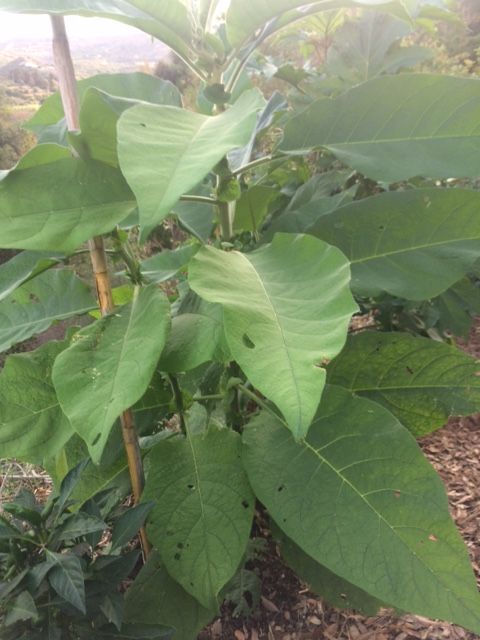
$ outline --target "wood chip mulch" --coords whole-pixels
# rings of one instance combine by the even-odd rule
[[[223,607],[221,616],[199,635],[199,640],[441,640],[480,640],[480,636],[469,632],[457,626],[412,615],[397,617],[387,610],[374,617],[366,617],[353,611],[344,611],[330,607],[324,601],[308,591],[307,586],[301,583],[281,561],[274,544],[270,542],[267,553],[257,562],[257,569],[262,578],[262,593],[260,605],[250,618],[232,617],[232,608],[227,605]],[[444,428],[420,440],[419,444],[427,457],[441,476],[446,486],[451,513],[467,545],[479,586],[480,582],[480,414],[472,417],[460,419],[451,419]],[[458,341],[459,347],[480,359],[480,319],[473,328],[468,342]]]

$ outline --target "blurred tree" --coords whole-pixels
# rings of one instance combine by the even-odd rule
[[[22,129],[19,123],[15,120],[9,107],[5,92],[0,86],[0,170],[9,169],[15,165],[18,160],[33,144],[33,135]]]

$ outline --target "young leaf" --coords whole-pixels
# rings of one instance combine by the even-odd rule
[[[310,228],[309,232],[340,248],[350,260],[352,271],[352,287],[359,295],[374,296],[384,291],[396,296],[412,300],[423,300],[436,296],[448,288],[468,272],[480,255],[480,219],[478,215],[480,204],[480,194],[474,190],[426,188],[406,191],[388,192],[345,205],[329,215],[324,215]]]
[[[142,526],[148,514],[154,506],[153,502],[139,504],[129,508],[116,522],[112,531],[111,544],[111,550],[114,551],[119,549],[130,541],[137,533]]]
[[[447,499],[440,479],[426,460],[411,434],[384,408],[338,387],[327,387],[320,409],[305,441],[296,443],[279,419],[265,412],[253,419],[244,433],[244,464],[255,492],[281,528],[304,552],[336,574],[377,598],[399,608],[430,617],[446,619],[479,633],[480,629],[480,599],[465,547],[449,515]]]
[[[212,117],[168,106],[139,105],[123,113],[118,123],[119,153],[120,164],[124,174],[137,197],[140,213],[140,221],[142,228],[142,238],[146,239],[151,230],[165,218],[183,193],[197,185],[228,151],[247,142],[256,122],[256,113],[263,105],[263,97],[256,89],[243,94],[235,104],[223,113]],[[158,157],[163,159],[161,165],[157,161]]]
[[[79,558],[71,553],[55,553],[46,549],[47,557],[56,565],[48,572],[48,579],[51,586],[58,594],[62,598],[71,604],[82,613],[86,615],[84,578],[81,563]]]
[[[98,464],[112,426],[121,413],[142,397],[151,380],[170,327],[169,302],[154,284],[137,290],[131,303],[77,333],[71,346],[56,359],[53,371],[53,380],[61,406],[68,417],[73,428],[86,442],[94,462]]]
[[[155,499],[156,504],[148,519],[147,530],[149,538],[157,549],[168,572],[189,593],[208,609],[215,608],[219,591],[235,572],[247,545],[253,515],[254,499],[239,460],[241,441],[232,430],[211,428],[207,432],[163,441],[154,447],[148,457],[150,467],[143,498],[147,500]]]
[[[480,128],[478,124],[478,115],[480,107],[480,80],[428,74],[384,75],[364,83],[333,99],[319,98],[287,123],[281,150],[287,152],[305,151],[322,146],[333,152],[339,160],[377,181],[394,182],[419,175],[438,178],[459,177],[476,177],[478,173],[478,157],[480,150]]]
[[[58,402],[51,378],[51,371],[54,360],[67,346],[67,341],[61,342],[51,341],[33,352],[13,355],[7,358],[4,368],[0,376],[0,448],[4,457],[11,457],[32,462],[41,462],[45,456],[51,457],[59,451],[73,434],[71,427]]]
[[[345,349],[327,368],[328,383],[347,388],[357,394],[371,399],[386,407],[405,426],[416,436],[425,435],[443,426],[450,415],[469,415],[480,410],[480,379],[478,375],[479,366],[475,360],[455,347],[428,339],[397,333],[364,332],[358,335],[349,337]]]
[[[48,271],[25,283],[0,302],[0,351],[5,351],[13,345],[45,330],[55,321],[77,315],[81,315],[94,308],[96,304],[89,287],[78,278],[69,270],[55,270]]]
[[[11,172],[0,183],[0,224],[2,228],[2,247],[52,251],[71,252],[91,236],[108,232],[118,223],[126,217],[135,206],[135,199],[119,171],[102,163],[92,161],[88,163],[74,157]]]
[[[196,637],[197,633],[216,615],[217,611],[216,607],[211,609],[204,608],[174,580],[170,576],[162,565],[159,553],[155,550],[150,556],[126,594],[126,621],[150,624],[161,624],[172,627],[176,630],[172,640],[186,640]]]
[[[221,304],[224,309],[224,325],[227,342],[232,354],[252,383],[256,387],[277,405],[284,415],[292,432],[297,439],[304,437],[318,406],[325,381],[325,370],[320,366],[324,358],[333,358],[341,349],[345,341],[349,320],[356,307],[349,290],[349,266],[343,255],[335,248],[306,235],[277,234],[271,244],[247,254],[220,251],[211,247],[203,247],[191,262],[189,280],[191,287],[206,300]]]
[[[103,531],[107,529],[107,524],[98,518],[83,512],[77,512],[68,517],[54,534],[55,540],[62,541],[72,540],[79,537],[82,537],[90,533]]]

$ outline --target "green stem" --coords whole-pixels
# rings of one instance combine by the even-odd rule
[[[212,394],[210,395],[205,395],[193,396],[193,400],[196,401],[217,400],[221,400],[225,398],[224,394]]]
[[[266,156],[259,158],[248,163],[240,167],[231,173],[234,177],[240,175],[252,169],[262,165],[267,164],[279,158],[279,156]]]
[[[206,196],[202,196],[186,194],[181,196],[180,199],[181,201],[201,203],[212,205],[218,205],[219,201],[213,198]]]
[[[218,213],[220,228],[220,232],[222,240],[228,241],[232,238],[234,234],[233,229],[233,217],[231,209],[230,203],[226,202],[219,202],[217,206],[218,208]]]

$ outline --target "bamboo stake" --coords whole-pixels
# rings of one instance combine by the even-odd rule
[[[55,67],[57,72],[62,102],[69,131],[79,131],[79,104],[76,86],[75,73],[63,16],[50,15],[53,33],[53,52]],[[128,463],[131,484],[135,505],[140,501],[144,485],[144,476],[142,459],[132,411],[129,409],[121,415],[122,434]],[[104,243],[102,236],[96,236],[89,241],[89,250],[96,287],[99,306],[102,316],[109,314],[114,308],[112,292]],[[148,556],[151,549],[144,527],[139,533],[144,559]]]

